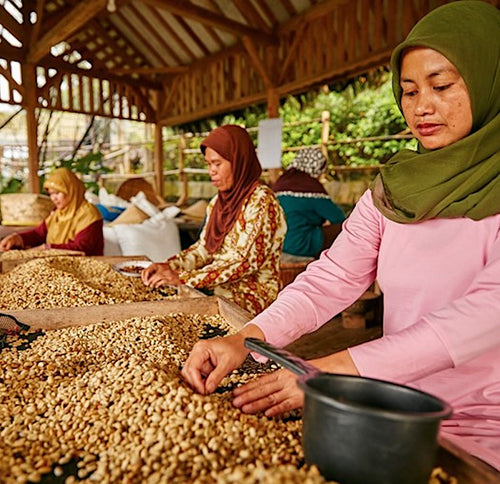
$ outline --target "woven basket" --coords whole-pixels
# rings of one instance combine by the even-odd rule
[[[41,223],[49,214],[54,207],[53,203],[48,196],[37,194],[18,193],[14,194],[4,194],[0,195],[0,208],[2,225],[35,226]]]

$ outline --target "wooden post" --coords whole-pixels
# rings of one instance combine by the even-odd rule
[[[179,163],[178,167],[179,179],[181,183],[181,192],[178,200],[176,203],[177,206],[182,206],[187,202],[188,198],[188,183],[187,176],[184,170],[185,166],[185,155],[186,141],[185,136],[183,133],[180,138],[179,147]]]
[[[39,161],[37,137],[37,129],[38,125],[35,112],[36,106],[36,65],[27,63],[22,66],[23,77],[23,81],[25,88],[23,102],[23,106],[26,111],[27,141],[28,145],[28,190],[32,193],[40,193],[40,182],[38,174],[39,165]]]
[[[321,150],[326,159],[328,160],[328,148],[329,134],[330,111],[322,111],[321,118],[322,127],[321,138]]]
[[[269,118],[275,118],[279,117],[279,97],[274,89],[268,89],[267,94],[267,113]],[[274,185],[281,174],[281,168],[272,168],[268,170],[269,183],[271,187]]]
[[[155,125],[154,152],[155,168],[155,188],[158,195],[163,199],[164,191],[163,168],[163,148],[162,125],[158,121]]]

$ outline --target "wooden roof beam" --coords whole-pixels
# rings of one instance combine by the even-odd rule
[[[278,86],[282,83],[285,77],[287,71],[295,55],[297,49],[302,40],[305,30],[305,23],[299,24],[299,26],[297,31],[293,42],[287,53],[286,58],[282,65],[278,80]]]
[[[5,8],[3,4],[0,7],[0,25],[2,26],[18,40],[22,43],[23,35],[23,26],[16,21],[12,16]]]
[[[268,89],[274,88],[274,85],[272,81],[267,72],[267,70],[260,59],[256,48],[252,41],[248,36],[244,36],[242,41],[255,68],[263,80],[265,84]]]
[[[310,22],[316,18],[323,16],[339,7],[339,6],[348,2],[350,0],[324,0],[324,1],[310,8],[303,13],[294,17],[285,24],[279,28],[279,33],[283,34],[292,30],[295,30],[300,25],[305,22]]]
[[[68,38],[73,33],[84,25],[98,13],[105,8],[107,4],[107,0],[88,0],[85,2],[78,2],[72,9],[70,13],[62,18],[31,47],[27,55],[27,62],[32,63],[37,63],[46,55],[50,52],[51,47]]]
[[[178,74],[186,72],[190,69],[186,66],[162,66],[158,67],[147,67],[125,68],[113,68],[112,72],[116,75],[120,75],[129,74],[127,75],[136,74]]]
[[[189,4],[175,0],[142,0],[142,2],[148,4],[157,8],[166,10],[175,15],[179,15],[185,18],[190,18],[204,25],[221,29],[229,32],[239,38],[243,36],[247,36],[259,42],[277,43],[277,38],[274,34],[270,34],[258,30],[220,15],[215,14],[213,11],[200,7],[190,3]]]
[[[41,27],[43,20],[44,6],[45,0],[37,0],[36,9],[37,20],[33,27],[33,28],[30,41],[31,43],[36,42],[39,37],[39,35]]]
[[[263,32],[271,33],[272,29],[267,25],[265,21],[261,16],[252,3],[247,0],[233,0],[237,8],[249,22],[250,24],[258,26]]]

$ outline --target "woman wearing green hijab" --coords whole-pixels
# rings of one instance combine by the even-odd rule
[[[392,55],[395,97],[419,146],[417,151],[401,151],[383,168],[373,187],[362,196],[333,246],[281,292],[274,303],[245,326],[238,334],[196,344],[183,369],[184,378],[199,392],[212,393],[222,377],[241,364],[249,352],[243,345],[244,337],[258,337],[282,348],[304,334],[312,332],[355,301],[377,279],[384,295],[383,337],[311,362],[324,371],[360,375],[404,384],[435,394],[453,405],[453,416],[441,424],[442,435],[500,471],[500,11],[483,1],[453,1],[431,12],[419,22]],[[296,384],[296,377],[284,369],[234,389],[234,405],[249,413],[264,410],[267,416],[281,413],[303,405],[303,394]]]

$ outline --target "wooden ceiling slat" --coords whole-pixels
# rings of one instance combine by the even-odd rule
[[[84,2],[80,2],[72,9],[71,14],[63,18],[50,30],[44,34],[40,40],[33,44],[29,50],[26,58],[28,63],[37,63],[43,57],[50,52],[51,47],[68,38],[74,32],[87,22],[106,6],[106,0],[87,0]]]
[[[213,40],[216,45],[217,43],[218,50],[222,50],[225,46],[224,42],[223,41],[214,29],[206,25],[204,26],[211,39]],[[214,11],[220,14],[223,14],[223,12],[215,2],[214,0],[207,0],[208,3]]]
[[[298,15],[294,15],[290,21],[282,25],[279,30],[281,34],[291,30],[295,30],[297,26],[304,22],[309,23],[315,19],[323,16],[336,9],[340,6],[351,1],[357,1],[355,0],[324,0],[324,1],[308,9],[301,14]]]
[[[158,64],[162,64],[162,56],[154,46],[150,43],[148,38],[152,33],[142,29],[132,23],[129,18],[121,14],[118,14],[122,23],[131,31],[137,40],[137,39],[144,45],[148,47],[148,50],[155,59]]]
[[[180,2],[177,0],[141,0],[158,8],[167,10],[176,15],[187,18],[190,18],[205,25],[225,30],[239,37],[246,35],[260,42],[276,42],[276,36],[266,33],[219,15],[215,14],[211,11],[207,9],[199,7],[189,2]]]
[[[257,3],[259,7],[269,20],[269,21],[273,28],[275,28],[278,24],[278,20],[275,15],[274,13],[268,5],[264,0],[256,0]]]
[[[150,38],[154,38],[163,50],[167,51],[169,55],[173,58],[176,64],[182,64],[182,60],[175,51],[165,40],[151,24],[151,23],[141,12],[131,5],[130,7],[137,19],[139,19],[143,24],[145,28],[144,31],[148,33]],[[165,63],[160,53],[158,53],[160,60],[160,64]],[[151,44],[148,45],[152,48]]]
[[[157,20],[163,29],[165,30],[166,36],[170,37],[184,52],[191,61],[195,60],[196,56],[181,38],[173,28],[169,25],[161,15],[157,15],[155,11],[155,15],[157,16]],[[152,11],[154,10],[149,6],[145,4],[145,7]]]
[[[205,57],[211,54],[207,47],[194,32],[192,28],[189,25],[184,19],[184,18],[178,15],[173,15],[176,20],[182,27],[196,45],[201,51]]]
[[[260,30],[269,34],[273,31],[261,16],[250,1],[246,0],[233,0],[236,6],[246,19],[249,25],[255,25]]]

